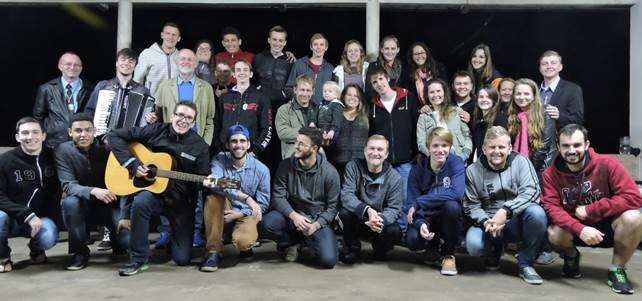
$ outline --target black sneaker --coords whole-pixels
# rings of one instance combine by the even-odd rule
[[[339,254],[339,259],[342,263],[347,264],[353,264],[357,262],[359,257],[359,252],[351,250],[345,250]]]
[[[88,263],[89,256],[79,253],[75,253],[72,257],[68,264],[65,266],[65,270],[74,271],[81,270],[87,267]]]
[[[500,258],[498,257],[493,256],[483,257],[484,268],[485,270],[490,271],[495,271],[499,270],[500,260]]]
[[[207,254],[200,266],[199,270],[203,272],[213,272],[218,270],[218,267],[220,259],[218,252],[211,252]]]
[[[238,258],[241,260],[250,260],[253,258],[254,254],[253,249],[248,249],[250,250],[240,251],[239,250]]]
[[[625,269],[620,267],[613,269],[609,269],[608,274],[608,279],[607,283],[611,288],[615,292],[621,294],[633,294],[634,290],[632,286],[628,280]]]
[[[97,251],[107,251],[112,249],[112,244],[110,240],[103,240],[98,244],[97,249]]]
[[[562,274],[564,277],[573,278],[581,278],[580,265],[581,253],[576,248],[576,256],[574,257],[563,256],[564,262],[563,267]]]
[[[533,267],[529,266],[525,266],[523,267],[519,267],[519,275],[523,280],[529,284],[531,284],[538,285],[543,283],[543,280],[535,270]]]
[[[47,261],[47,257],[44,251],[39,251],[41,252],[30,252],[30,263],[33,264],[39,264],[46,263]]]
[[[131,276],[142,272],[147,270],[149,267],[148,263],[143,263],[131,262],[122,266],[119,270],[119,275],[122,276]]]

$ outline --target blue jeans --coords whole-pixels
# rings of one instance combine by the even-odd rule
[[[19,224],[17,220],[8,216],[4,211],[0,211],[0,259],[5,259],[10,257],[11,250],[8,244],[8,238],[15,237],[30,237],[31,227],[27,224]],[[50,218],[44,217],[40,217],[42,224],[42,226],[38,233],[30,241],[28,245],[32,253],[39,253],[54,247],[58,239],[58,229],[54,222]]]
[[[164,214],[167,218],[171,229],[171,240],[170,247],[172,258],[177,265],[185,265],[189,264],[191,257],[192,238],[194,223],[194,207],[186,203],[179,204],[171,207],[165,206],[163,199],[147,191],[142,191],[135,196],[131,208],[130,254],[130,260],[133,262],[144,263],[148,261],[150,251],[148,239],[149,229],[149,222],[152,215]]]
[[[437,248],[439,245],[440,238],[444,240],[441,250],[441,255],[453,255],[460,239],[460,235],[462,231],[463,223],[463,212],[461,204],[457,201],[449,201],[443,203],[440,210],[432,215],[428,227],[430,231],[436,234],[431,241]],[[426,249],[429,242],[420,235],[420,228],[414,224],[410,224],[406,232],[406,244],[409,249],[415,251]]]
[[[403,199],[402,213],[398,220],[398,222],[401,228],[402,232],[405,232],[407,228],[407,219],[406,215],[409,209],[410,205],[407,201],[407,194],[408,178],[412,167],[412,163],[402,163],[397,165],[393,165],[393,168],[400,174],[402,181],[402,186],[404,198]]]
[[[338,258],[338,247],[336,237],[334,231],[328,226],[320,228],[316,232],[309,236],[304,236],[302,232],[298,231],[291,220],[279,212],[274,210],[264,215],[258,229],[261,237],[275,241],[280,248],[287,247],[301,242],[310,247],[315,255],[318,265],[323,268],[332,268],[336,265]]]
[[[106,204],[94,198],[89,199],[89,200],[75,196],[68,196],[63,200],[61,208],[64,222],[69,232],[69,254],[73,254],[80,253],[84,255],[89,255],[90,251],[86,244],[88,234],[86,230],[86,224],[99,225],[105,226],[109,231],[111,240],[113,244],[113,253],[118,254],[126,252],[129,242],[129,230],[123,229],[117,234],[117,228],[120,217],[120,207],[117,202]]]
[[[475,257],[488,256],[498,257],[502,255],[503,244],[506,242],[523,242],[523,248],[519,251],[518,262],[520,267],[527,266],[531,266],[536,259],[539,251],[546,240],[547,218],[543,209],[538,205],[531,205],[520,214],[512,218],[506,223],[501,236],[493,237],[489,233],[485,233],[483,229],[477,226],[471,226],[466,235],[466,245],[467,251],[470,255]]]

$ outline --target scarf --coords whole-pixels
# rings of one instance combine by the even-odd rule
[[[425,105],[426,103],[424,96],[424,85],[425,81],[427,78],[427,73],[418,68],[416,71],[415,78],[415,84],[417,92],[417,95],[422,105]]]
[[[529,158],[529,154],[528,131],[528,112],[519,112],[517,115],[518,119],[520,122],[520,129],[518,132],[513,145],[513,150]]]

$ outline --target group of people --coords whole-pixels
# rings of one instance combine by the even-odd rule
[[[324,58],[329,42],[320,32],[310,38],[311,55],[296,59],[293,53],[284,51],[288,32],[280,25],[268,30],[268,49],[255,55],[240,48],[243,39],[237,28],[225,27],[220,38],[226,51],[213,55],[214,43],[201,39],[193,50],[176,48],[182,34],[177,23],[165,23],[160,40],[139,54],[127,47],[116,54],[116,77],[94,86],[80,77],[82,62],[77,53],[65,52],[57,63],[62,75],[39,87],[32,117],[21,118],[16,125],[17,147],[0,156],[0,273],[13,270],[8,237],[28,236],[31,262],[46,262],[45,251],[55,245],[59,232],[54,218],[60,214],[69,234],[69,270],[83,270],[89,263],[88,224],[105,227],[115,255],[128,254],[128,262],[118,270],[123,277],[146,271],[150,254],[148,236],[151,217],[161,215],[160,236],[155,248],[168,247],[175,264],[188,265],[193,246],[207,249],[199,270],[210,273],[219,269],[225,238],[229,236],[241,259],[250,259],[258,238],[273,240],[286,261],[296,261],[300,251],[306,247],[322,269],[360,261],[362,239],[372,241],[374,260],[385,260],[394,246],[404,246],[425,256],[425,260],[440,262],[442,275],[457,275],[456,253],[463,250],[482,259],[485,269],[497,269],[507,244],[518,249],[518,276],[531,285],[543,283],[533,264],[552,262],[554,250],[564,259],[563,275],[580,278],[580,254],[576,246],[614,247],[613,261],[608,269],[608,285],[617,293],[633,294],[625,267],[642,238],[642,197],[633,179],[616,159],[594,152],[583,124],[583,94],[580,86],[560,78],[563,57],[554,51],[545,51],[538,62],[543,81],[538,85],[532,79],[506,79],[493,66],[489,47],[481,44],[472,50],[468,69],[455,72],[450,84],[445,66],[435,60],[429,48],[419,41],[410,46],[407,64],[399,60],[399,42],[393,35],[382,38],[378,60],[368,64],[362,45],[356,39],[346,42],[340,63],[336,68]],[[129,147],[134,141],[173,158],[176,171],[207,177],[202,181],[174,180],[162,194],[144,190],[129,196],[118,196],[105,185],[106,164],[110,150],[133,181],[161,176]],[[155,97],[155,109],[142,115],[145,126],[113,124],[106,135],[96,135],[97,100],[104,89],[124,94],[123,111],[131,91]],[[238,188],[221,186],[222,178],[241,180]],[[337,243],[337,233],[342,234],[342,246]]]

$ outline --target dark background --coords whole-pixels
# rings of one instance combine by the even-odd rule
[[[447,65],[450,74],[466,67],[471,48],[480,43],[489,44],[496,68],[506,76],[516,78],[527,77],[539,82],[538,57],[544,50],[553,49],[562,54],[564,67],[562,77],[583,86],[585,106],[585,124],[590,131],[592,144],[601,152],[617,153],[618,137],[629,134],[629,8],[571,9],[483,9],[464,11],[457,9],[422,7],[418,9],[381,9],[380,35],[395,34],[401,41],[401,53],[405,61],[408,46],[415,41],[422,41],[431,48],[436,58]],[[82,6],[103,22],[104,26],[94,26],[74,16],[74,6],[52,5],[0,5],[0,41],[5,42],[0,51],[5,60],[2,76],[3,97],[0,103],[0,146],[15,145],[13,125],[20,117],[31,114],[37,86],[59,75],[57,60],[63,51],[72,50],[81,56],[84,65],[81,77],[94,83],[114,76],[117,23],[117,7],[113,5],[90,5]],[[222,51],[220,31],[226,25],[236,26],[243,34],[242,48],[256,53],[266,48],[267,29],[276,24],[284,25],[289,31],[287,48],[300,57],[308,54],[308,39],[314,32],[324,32],[329,38],[329,48],[326,58],[333,64],[338,63],[345,41],[356,38],[365,44],[365,8],[337,8],[293,9],[196,6],[184,7],[136,6],[134,10],[132,47],[139,52],[159,39],[162,24],[167,21],[177,22],[182,28],[182,38],[178,48],[193,48],[196,39],[207,38],[215,41],[215,52]]]

